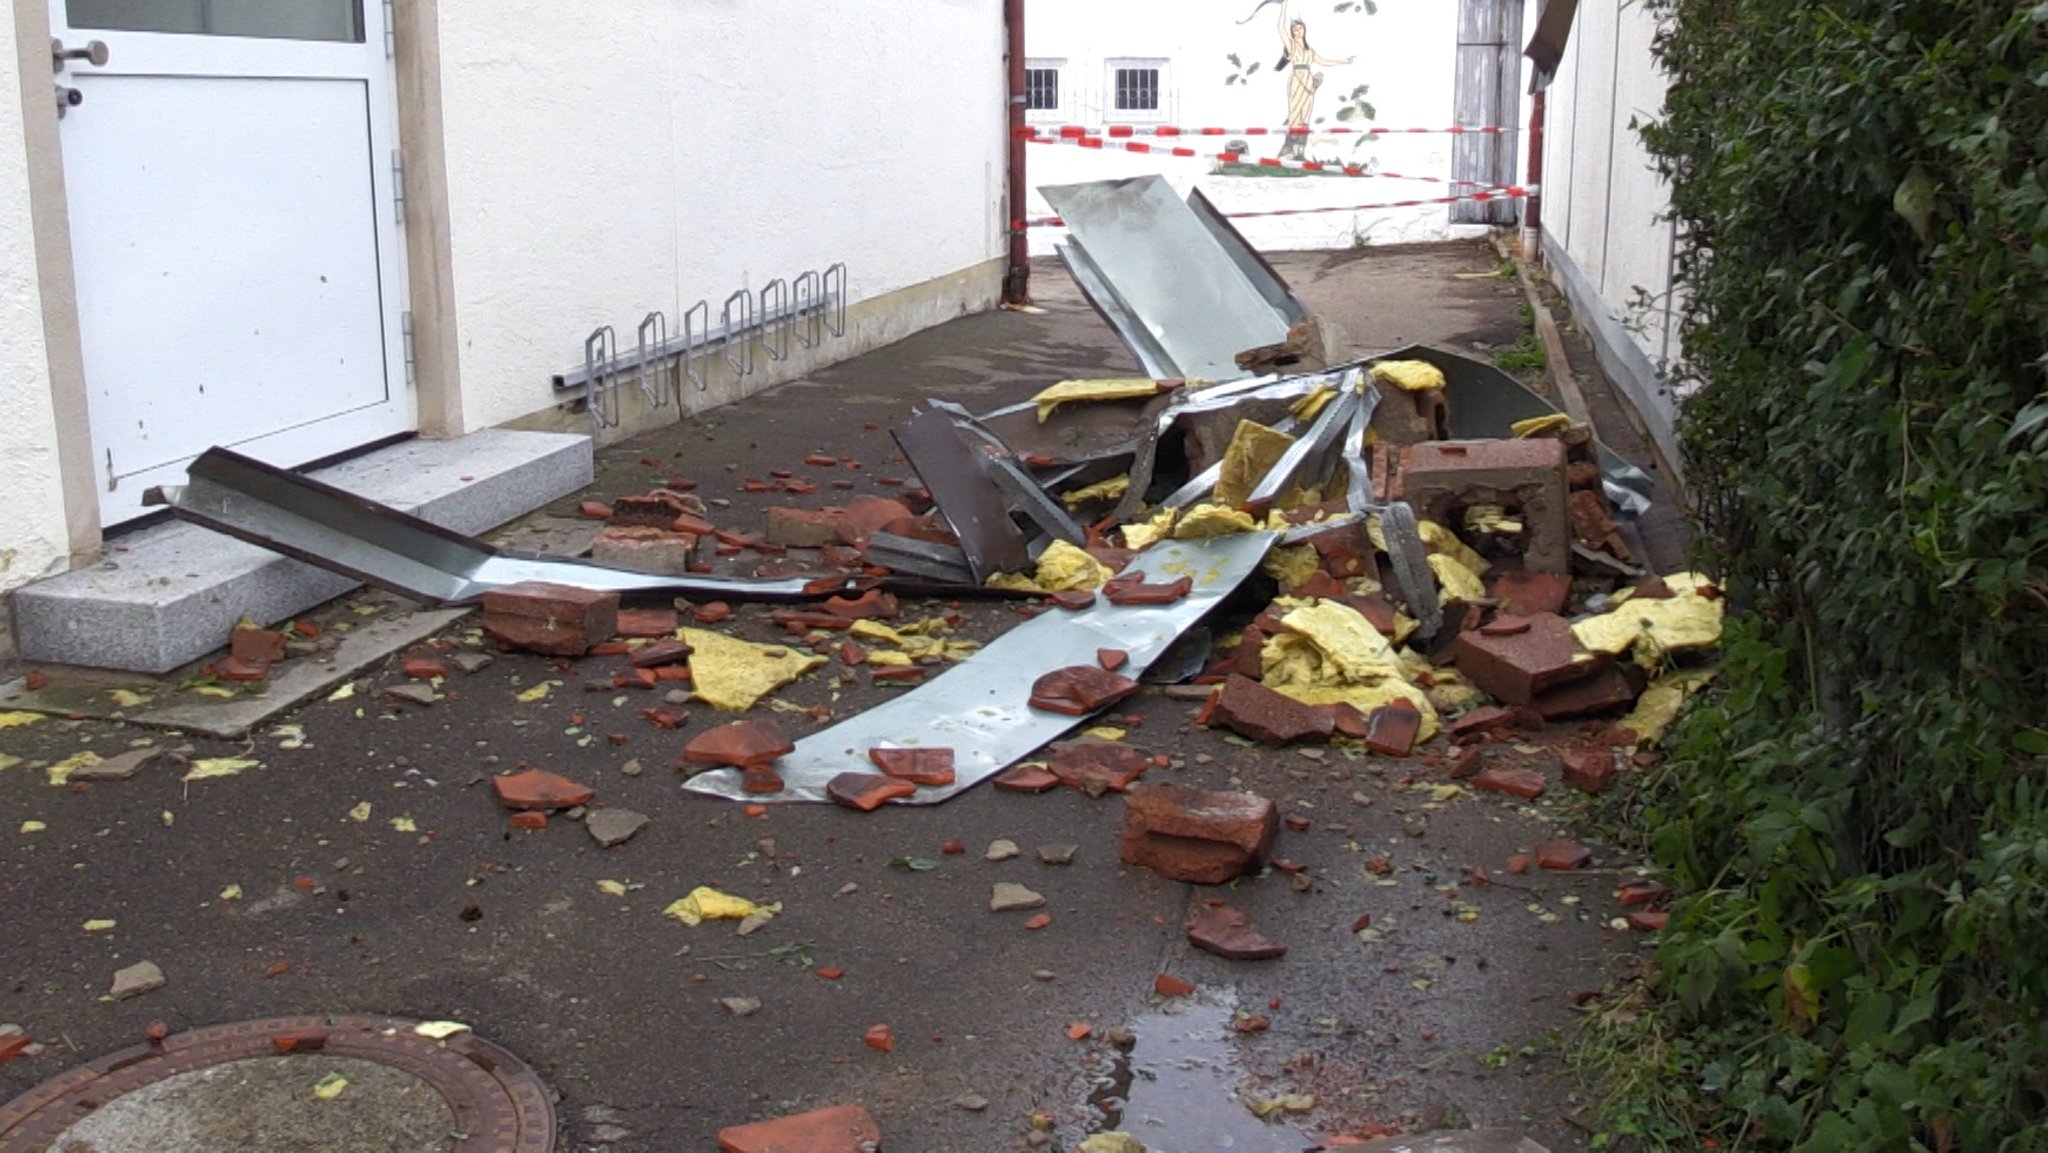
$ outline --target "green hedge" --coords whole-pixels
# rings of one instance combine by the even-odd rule
[[[2048,606],[2048,33],[2048,4],[1907,0],[1646,0],[1664,23],[1657,51],[1673,82],[1664,116],[1641,132],[1672,182],[1688,317],[1682,382],[1698,388],[1680,418],[1705,565],[1725,576],[1734,612],[1721,683],[1678,730],[1669,774],[1643,818],[1658,857],[1684,892],[1658,954],[1658,1002],[1644,1026],[1660,1035],[1661,1084],[1614,1101],[1609,1120],[1663,1145],[1704,1130],[1725,1149],[2048,1150]]]

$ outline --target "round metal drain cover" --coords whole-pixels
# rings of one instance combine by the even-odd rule
[[[356,1102],[391,1106],[363,1111],[369,1123],[411,1128],[405,1147],[440,1153],[553,1153],[557,1128],[547,1090],[535,1073],[510,1053],[466,1031],[441,1041],[417,1033],[418,1022],[390,1018],[308,1016],[258,1020],[191,1030],[112,1054],[62,1073],[0,1107],[0,1153],[65,1153],[69,1149],[111,1153],[124,1147],[104,1134],[122,1132],[155,1148],[227,1148],[219,1143],[242,1119],[205,1117],[209,1108],[250,1108],[248,1140],[264,1125],[292,1125],[288,1110],[256,1107],[265,1083],[287,1085],[292,1109],[313,1098],[312,1081],[324,1070],[352,1082],[335,1104],[354,1091]],[[306,1125],[323,1129],[317,1139],[295,1141],[294,1148],[324,1148],[319,1139],[347,1143],[347,1133],[323,1123],[313,1105]],[[312,1077],[291,1077],[301,1063]],[[156,1114],[183,1110],[185,1116],[167,1119]]]

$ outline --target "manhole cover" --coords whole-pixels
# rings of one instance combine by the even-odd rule
[[[309,1153],[345,1153],[373,1148],[402,1153],[553,1153],[556,1126],[546,1089],[530,1068],[504,1050],[466,1032],[440,1042],[415,1032],[418,1022],[372,1017],[291,1017],[201,1028],[118,1052],[65,1072],[0,1107],[0,1153],[193,1153],[233,1149],[287,1149]],[[339,1094],[323,1101],[312,1090],[321,1080],[348,1082]],[[282,1056],[273,1038],[301,1037],[296,1051]]]

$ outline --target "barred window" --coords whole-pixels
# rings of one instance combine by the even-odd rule
[[[1160,111],[1160,69],[1153,67],[1119,67],[1114,70],[1114,107],[1119,111]]]
[[[1026,81],[1027,109],[1033,111],[1058,111],[1061,107],[1061,69],[1053,67],[1033,67],[1026,70]]]

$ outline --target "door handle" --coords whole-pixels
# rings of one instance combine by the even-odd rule
[[[105,42],[97,39],[90,41],[82,48],[66,48],[62,40],[53,38],[51,42],[53,69],[56,73],[64,72],[68,60],[80,60],[97,67],[103,67],[110,61],[110,49]]]

